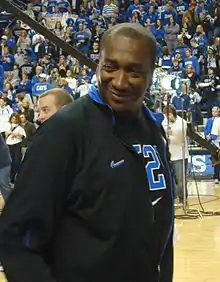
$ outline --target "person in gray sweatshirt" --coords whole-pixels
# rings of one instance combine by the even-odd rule
[[[0,191],[4,200],[5,201],[6,201],[12,189],[10,183],[10,175],[11,163],[11,159],[9,149],[4,140],[1,134],[0,135]]]

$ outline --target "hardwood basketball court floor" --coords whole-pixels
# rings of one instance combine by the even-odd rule
[[[175,220],[176,234],[175,247],[174,282],[220,282],[220,216],[203,216],[203,218],[198,217],[197,219],[184,219],[180,218]],[[198,189],[201,196],[201,200],[204,210],[208,212],[220,211],[220,184],[216,185],[211,182],[202,181],[198,183]],[[196,186],[194,182],[189,182],[188,187],[189,195],[195,195],[193,196],[189,196],[189,208],[197,209],[201,210],[201,208],[198,204],[198,198],[196,195]],[[7,282],[2,271],[0,274],[0,282]],[[177,215],[183,214],[182,210],[180,209],[176,210]]]

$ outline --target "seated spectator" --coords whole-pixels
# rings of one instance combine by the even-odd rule
[[[60,76],[62,77],[66,77],[66,73],[69,68],[69,67],[66,60],[65,56],[61,55],[59,59],[59,62],[57,66],[59,71]]]
[[[75,93],[77,86],[77,81],[74,77],[73,71],[70,69],[68,71],[67,69],[66,77],[67,78],[65,78],[68,83],[68,85],[73,91]]]
[[[14,70],[13,69],[13,68],[15,60],[14,56],[12,52],[8,46],[5,46],[3,50],[4,54],[2,57],[1,62],[2,60],[2,65],[4,69],[5,77],[7,77],[7,73]]]
[[[37,83],[33,86],[33,90],[32,94],[33,96],[34,102],[36,105],[36,102],[39,96],[43,93],[51,89],[52,87],[52,85],[51,84],[47,82],[48,77],[45,73],[41,73],[40,75],[39,73],[39,83]]]
[[[4,90],[3,89],[4,83],[4,69],[2,65],[0,65],[0,91]]]
[[[183,67],[181,67],[178,59],[174,58],[173,63],[173,65],[168,71],[169,74],[177,76],[183,78],[184,76],[185,71]]]
[[[24,57],[24,63],[20,66],[19,71],[19,76],[21,80],[22,78],[22,73],[26,73],[28,76],[28,78],[32,79],[34,72],[34,68],[32,64],[30,62],[28,58],[29,57]]]
[[[53,46],[55,45],[47,39],[43,40],[45,41],[40,42],[38,52],[38,58],[42,58],[46,55],[51,54],[53,54],[53,56],[56,60],[58,57],[58,51],[57,47]]]
[[[24,98],[21,102],[21,106],[19,110],[18,111],[19,114],[24,114],[26,118],[29,122],[33,123],[34,119],[34,110],[32,109],[28,100]]]
[[[195,34],[193,35],[195,36],[193,36],[198,43],[199,45],[203,45],[207,46],[207,38],[202,25],[197,25]]]
[[[15,50],[15,54],[14,56],[15,62],[20,68],[24,63],[25,54],[20,47],[17,47]]]
[[[74,41],[74,39],[73,30],[69,27],[67,27],[64,33],[63,40],[64,38],[64,41],[71,45],[73,45]]]
[[[13,50],[15,49],[16,45],[15,37],[14,37],[10,28],[5,28],[3,32],[3,36],[5,36],[6,40],[6,45]]]
[[[114,11],[116,7],[115,3],[114,5],[114,0],[107,0],[105,5],[104,6],[102,10],[102,14],[107,21],[111,18],[114,13]],[[129,16],[131,16],[133,11],[133,9],[129,11]]]
[[[22,149],[22,156],[24,156],[28,146],[30,145],[33,139],[33,137],[36,131],[36,127],[34,123],[29,121],[28,120],[25,114],[26,113],[21,113],[20,116],[22,127],[24,128],[26,136],[22,141],[22,145],[21,143]]]
[[[195,31],[195,26],[193,21],[192,16],[190,12],[186,12],[183,14],[182,23],[182,27],[180,33],[181,37],[182,36],[184,43],[185,44],[188,46],[191,39],[192,38]]]
[[[11,107],[14,100],[14,98],[16,94],[15,88],[13,86],[8,79],[7,81],[6,79],[4,86],[4,88],[2,92],[3,92],[5,98],[6,98],[8,106],[9,104]],[[10,75],[11,77],[11,74]]]
[[[32,88],[31,79],[30,81],[28,73],[24,72],[22,72],[21,76],[22,76],[17,88],[18,90],[21,89],[25,89],[25,92],[31,95],[32,95]]]
[[[216,69],[217,68],[217,64],[216,60],[217,62],[216,54],[213,47],[209,47],[207,51],[207,68],[212,68]]]
[[[20,33],[19,37],[17,41],[17,47],[20,47],[21,50],[24,51],[27,49],[29,49],[31,46],[31,41],[28,35],[26,30],[22,30]]]
[[[92,50],[90,52],[90,56],[89,54],[90,59],[96,62],[97,63],[99,62],[100,52],[99,48],[99,44],[98,42],[94,42],[92,45]]]
[[[64,29],[60,21],[58,21],[55,23],[55,27],[53,31],[57,37],[64,39]]]
[[[101,39],[103,33],[101,27],[101,25],[97,24],[96,24],[92,31],[92,35],[91,42],[97,42],[99,43]]]
[[[192,65],[189,65],[189,63],[186,67],[186,71],[184,77],[185,78],[190,80],[190,87],[194,89],[196,89],[197,86],[198,76],[195,71],[195,70]]]
[[[60,77],[59,71],[57,67],[56,67],[52,68],[52,69],[50,73],[49,82],[52,86],[52,88],[58,88],[58,85]],[[67,71],[68,73],[68,70]]]
[[[85,54],[88,54],[89,50],[89,45],[90,37],[88,33],[89,32],[86,32],[84,23],[79,23],[78,27],[79,31],[75,33],[74,38],[76,47],[80,50],[78,51],[80,51]]]
[[[74,96],[75,93],[73,91],[69,86],[67,80],[64,78],[60,78],[58,82],[58,86],[63,89],[67,91],[71,96]]]

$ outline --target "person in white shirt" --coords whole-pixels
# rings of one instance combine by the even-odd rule
[[[163,112],[165,116],[164,120],[162,124],[167,136],[169,145],[170,155],[171,160],[174,173],[175,181],[175,198],[179,198],[179,203],[182,204],[184,199],[184,186],[187,200],[187,184],[186,180],[187,166],[189,154],[186,133],[187,135],[187,122],[179,116],[177,115],[175,107],[173,105],[169,105],[164,107]],[[183,173],[183,164],[185,168],[184,175]],[[183,180],[185,182],[185,186],[184,184]]]
[[[8,129],[5,134],[6,138],[6,144],[7,144],[9,148],[12,161],[11,166],[11,183],[15,183],[16,176],[19,170],[22,157],[22,143],[21,145],[23,138],[27,137],[24,129],[21,124],[21,119],[19,114],[17,113],[13,113],[10,117],[8,127]]]
[[[6,98],[5,98],[2,96],[0,96],[0,134],[2,134],[4,138],[5,132],[7,129],[8,125],[8,121],[10,117],[13,112],[12,108],[8,105],[6,103]]]

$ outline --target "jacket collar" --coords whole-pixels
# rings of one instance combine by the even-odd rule
[[[89,95],[92,100],[97,103],[101,105],[106,106],[111,110],[111,111],[113,115],[113,111],[112,108],[108,105],[106,103],[103,99],[99,91],[97,86],[93,85],[92,84],[89,90]],[[160,113],[155,113],[149,110],[149,108],[144,105],[143,106],[143,111],[146,117],[150,119],[155,122],[158,127],[161,127],[162,122],[164,118],[164,115]],[[114,121],[114,116],[113,119]]]

